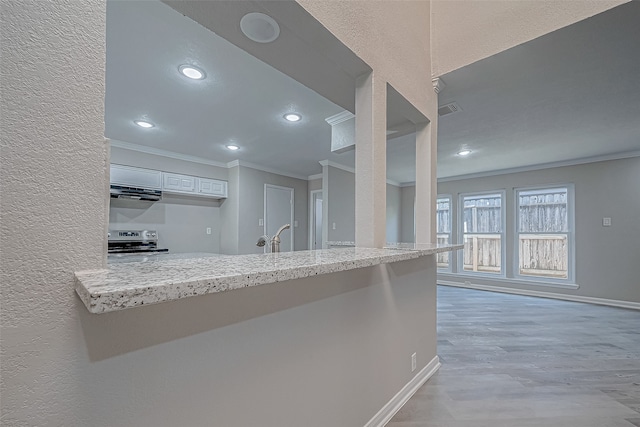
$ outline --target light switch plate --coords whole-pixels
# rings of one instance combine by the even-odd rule
[[[298,221],[296,220],[294,220],[294,227],[298,227]]]
[[[609,217],[604,217],[602,222],[603,226],[608,227],[612,225],[612,219]]]
[[[264,221],[263,219],[259,219],[258,224],[260,226],[264,226]]]

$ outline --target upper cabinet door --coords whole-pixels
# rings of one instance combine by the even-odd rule
[[[184,175],[175,174],[163,172],[163,183],[162,190],[171,192],[194,193],[196,192],[196,177]]]
[[[199,181],[198,192],[202,195],[212,196],[216,197],[227,198],[227,181],[222,181],[203,178],[199,178],[198,181]]]
[[[159,190],[162,186],[162,173],[159,171],[113,164],[110,164],[110,183],[114,185]]]

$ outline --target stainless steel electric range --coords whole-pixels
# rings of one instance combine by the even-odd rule
[[[158,232],[154,230],[109,230],[108,235],[108,254],[129,254],[160,253],[167,253],[168,249],[158,248]]]

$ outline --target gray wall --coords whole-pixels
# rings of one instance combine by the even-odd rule
[[[311,191],[317,190],[321,190],[323,186],[322,185],[322,178],[318,178],[320,179],[309,180],[308,183],[308,190]]]
[[[228,169],[228,198],[220,205],[220,216],[222,227],[220,231],[220,252],[224,254],[238,254],[238,247],[240,227],[239,226],[240,211],[239,207],[240,199],[239,183],[240,167],[236,166]]]
[[[201,163],[171,158],[164,156],[150,154],[118,147],[111,147],[111,163],[151,169],[215,179],[228,180],[228,168],[214,166]]]
[[[111,199],[109,217],[109,229],[152,229],[158,231],[159,239],[158,244],[160,248],[168,248],[171,253],[200,252],[220,253],[220,234],[221,226],[219,201],[206,198],[164,194],[161,201],[153,203],[128,200]],[[212,234],[206,234],[206,228],[211,228]]]
[[[162,200],[154,203],[115,199],[110,200],[109,229],[156,229],[159,234],[159,247],[169,249],[171,253],[196,252],[220,253],[220,232],[222,228],[220,209],[221,202],[213,199],[164,193]],[[204,177],[209,178],[227,180],[228,176],[227,169],[203,164],[130,150],[113,146],[111,150],[111,163]],[[206,228],[212,228],[212,234],[206,234]]]
[[[405,187],[401,187],[401,242],[412,243],[415,241],[415,227],[414,223],[415,203],[415,186],[409,186]]]
[[[294,250],[308,250],[308,181],[289,177],[241,166],[239,166],[239,186],[240,190],[239,199],[239,235],[238,254],[262,253],[263,249],[256,246],[257,239],[264,234],[264,227],[259,225],[259,219],[264,219],[264,184],[270,184],[294,188],[294,220],[298,221],[298,228],[291,227],[294,231]]]
[[[387,183],[386,194],[386,242],[394,243],[401,242],[402,217],[401,208],[401,188]]]
[[[575,290],[535,285],[527,285],[475,277],[439,274],[439,278],[459,282],[469,279],[472,283],[590,297],[640,302],[637,267],[640,263],[640,251],[638,247],[640,236],[640,157],[633,158],[518,173],[438,183],[438,194],[453,194],[453,205],[456,210],[453,219],[454,241],[460,240],[457,234],[458,221],[457,214],[459,193],[492,190],[506,190],[506,251],[506,271],[508,275],[513,271],[515,246],[513,233],[515,229],[513,209],[515,209],[514,188],[574,183],[575,187],[575,201],[576,283],[581,287]],[[612,227],[602,227],[602,217],[612,217]]]
[[[323,234],[325,229],[327,237],[324,241],[355,241],[355,174],[347,171],[330,166],[323,166],[323,170],[326,170],[327,176],[327,184],[323,189]],[[332,225],[335,221],[336,229],[334,230]]]

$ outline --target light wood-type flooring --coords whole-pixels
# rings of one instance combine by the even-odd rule
[[[617,427],[640,426],[640,311],[564,301],[438,286],[438,352],[443,366],[406,404],[393,418],[388,427]]]

